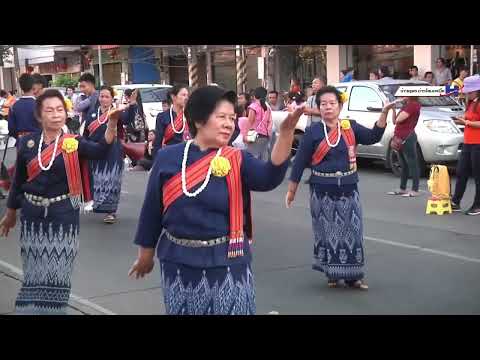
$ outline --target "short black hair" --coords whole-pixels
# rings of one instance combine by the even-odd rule
[[[6,91],[2,89],[0,91],[0,97],[4,97],[4,96],[8,95],[7,91]]]
[[[23,73],[19,78],[19,81],[20,87],[23,92],[27,92],[31,91],[34,83],[34,79],[33,76],[27,73]]]
[[[418,73],[418,67],[414,65],[410,67],[410,70],[415,69]]]
[[[191,136],[194,137],[197,135],[197,131],[196,124],[205,125],[217,106],[222,100],[231,103],[235,108],[237,100],[237,96],[235,92],[226,90],[217,86],[209,86],[199,87],[193,92],[189,98],[185,108],[185,115]]]
[[[31,75],[33,79],[33,84],[37,84],[42,85],[43,88],[47,87],[47,82],[45,78],[45,77],[38,73],[35,73]]]
[[[75,91],[75,87],[70,85],[71,86],[67,86],[66,89],[66,90],[71,89],[74,91]]]
[[[90,73],[85,73],[79,77],[79,82],[88,82],[94,85],[95,85],[95,76]]]
[[[278,91],[274,90],[269,91],[269,94],[274,94],[278,97],[279,94]]]
[[[112,97],[113,98],[115,94],[114,89],[110,86],[105,85],[101,86],[101,87],[99,91],[100,93],[103,90],[108,90]]]
[[[134,90],[129,88],[127,89],[125,89],[124,94],[126,96],[130,97],[132,94]]]
[[[65,113],[67,113],[67,108],[64,99],[63,95],[58,90],[54,89],[48,89],[42,93],[36,100],[35,110],[34,112],[35,116],[39,121],[41,118],[41,112],[43,105],[43,103],[46,99],[51,98],[56,98],[60,99],[62,103],[65,110]]]
[[[315,101],[318,107],[320,107],[320,98],[325,94],[330,93],[335,95],[339,103],[342,104],[341,97],[341,92],[333,86],[329,86],[331,85],[321,88],[317,93],[316,96]]]
[[[241,92],[243,93],[238,94],[238,96],[244,96],[247,102],[249,103],[251,100],[251,94],[246,92]]]
[[[427,71],[426,73],[425,71],[424,77],[425,79],[427,75],[431,74],[433,78],[434,76],[433,72],[429,71]]]
[[[390,77],[391,75],[390,71],[388,66],[384,65],[383,65],[379,67],[379,71],[381,71],[382,75],[382,77]]]

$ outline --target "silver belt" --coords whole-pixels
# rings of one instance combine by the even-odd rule
[[[177,238],[170,234],[169,232],[165,231],[165,234],[170,241],[177,244],[182,246],[198,248],[199,247],[209,247],[217,245],[229,241],[229,237],[228,236],[224,236],[209,240],[197,240],[185,239]]]
[[[26,193],[24,193],[26,199],[32,204],[36,206],[48,207],[50,204],[65,200],[69,198],[68,194],[61,195],[53,198],[46,198]]]
[[[350,175],[356,172],[358,170],[353,170],[346,172],[336,171],[338,172],[332,173],[326,173],[318,172],[314,170],[312,170],[312,174],[316,176],[325,177],[342,177]]]

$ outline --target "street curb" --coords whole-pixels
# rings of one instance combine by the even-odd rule
[[[71,293],[68,305],[67,306],[72,309],[82,313],[82,315],[116,315],[116,314],[105,309],[97,305],[79,297],[76,295]],[[18,272],[18,270],[13,266],[0,260],[0,273],[6,276],[19,282],[23,282],[22,281],[23,274]]]

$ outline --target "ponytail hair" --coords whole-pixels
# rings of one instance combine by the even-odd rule
[[[265,112],[268,108],[266,102],[267,90],[263,87],[259,87],[254,90],[254,97],[260,101],[261,106]]]

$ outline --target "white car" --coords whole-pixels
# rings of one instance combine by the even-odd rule
[[[162,112],[162,103],[166,101],[168,92],[172,85],[148,84],[131,84],[129,85],[118,85],[112,86],[116,93],[116,99],[117,99],[123,102],[123,94],[126,89],[131,89],[133,90],[138,89],[141,99],[146,120],[146,125],[148,129],[155,129],[156,121],[156,117],[159,112]]]

